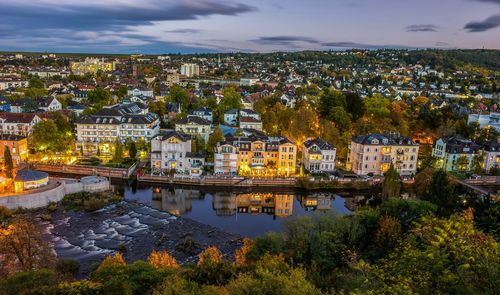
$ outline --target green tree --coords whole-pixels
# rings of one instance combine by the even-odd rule
[[[382,196],[384,199],[393,198],[399,198],[400,196],[401,184],[401,180],[399,174],[392,163],[391,164],[389,170],[385,173],[384,177],[384,181],[382,187]]]
[[[137,149],[136,145],[134,141],[131,141],[129,144],[128,150],[129,152],[129,157],[133,159],[135,159],[137,155]]]
[[[469,159],[465,156],[460,156],[457,160],[455,164],[455,168],[460,172],[465,172],[469,170],[469,164],[470,166]]]
[[[110,101],[111,95],[109,91],[99,87],[94,90],[88,92],[88,100],[92,105],[95,109],[100,109],[104,106],[110,104]]]
[[[44,88],[45,86],[42,80],[37,76],[34,76],[30,79],[29,84],[29,88],[45,89]]]
[[[423,199],[429,201],[437,206],[437,214],[441,216],[449,216],[454,213],[455,213],[458,207],[458,196],[455,191],[454,185],[450,181],[448,175],[445,171],[441,169],[434,172],[432,181],[424,194]]]
[[[10,150],[11,149],[7,146],[5,146],[4,153],[4,161],[5,165],[6,173],[7,178],[13,178],[14,170],[14,166],[12,156]]]
[[[209,137],[207,144],[207,149],[208,153],[213,155],[214,152],[218,142],[221,142],[225,140],[223,133],[219,126],[217,126],[214,131]]]
[[[121,142],[117,139],[114,145],[114,152],[112,160],[113,163],[121,164],[123,161],[123,146]]]
[[[39,106],[34,99],[28,99],[25,103],[22,108],[23,112],[28,113],[36,112],[39,108]]]
[[[189,95],[188,91],[177,85],[173,85],[170,89],[169,94],[170,101],[180,104],[182,110],[187,110],[189,106]]]
[[[363,116],[365,111],[365,106],[363,101],[359,94],[354,92],[350,92],[344,94],[346,102],[346,109],[352,116],[352,120],[357,120]]]
[[[229,87],[225,88],[223,93],[224,97],[220,100],[219,107],[220,111],[224,112],[230,109],[241,109],[242,107],[241,98],[241,94],[233,87]]]
[[[30,146],[36,150],[41,151],[59,151],[63,150],[67,147],[63,137],[59,131],[55,122],[49,119],[50,120],[44,120],[34,126],[30,142]]]

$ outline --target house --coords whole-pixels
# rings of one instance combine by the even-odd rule
[[[187,165],[188,165],[189,173],[192,176],[201,176],[203,172],[203,168],[205,165],[205,154],[201,152],[189,152],[185,154],[188,162]]]
[[[353,138],[349,147],[348,166],[356,175],[381,175],[387,171],[392,164],[401,176],[410,177],[415,175],[417,167],[419,144],[415,143],[410,138],[404,137],[398,134],[369,134]]]
[[[483,158],[484,168],[486,172],[488,172],[493,168],[500,168],[500,143],[499,143],[495,141],[488,141],[490,142],[486,142],[483,146]]]
[[[66,109],[74,113],[76,117],[78,117],[82,114],[85,109],[85,106],[78,104],[70,106],[69,105]]]
[[[164,170],[174,170],[179,173],[185,173],[189,167],[188,164],[187,153],[191,151],[191,136],[182,132],[167,130],[162,130],[160,133],[151,139],[151,168],[153,172],[161,172]]]
[[[251,109],[241,109],[239,113],[240,117],[251,117],[257,120],[260,120],[260,116],[259,113]]]
[[[24,136],[28,136],[32,134],[33,127],[37,124],[43,120],[37,115],[33,113],[0,113],[0,134],[8,134]]]
[[[38,105],[40,110],[43,110],[47,112],[53,111],[57,111],[62,109],[62,105],[56,98],[52,97],[42,97],[40,98],[35,99],[35,100]]]
[[[336,148],[331,144],[325,141],[320,138],[314,139],[309,139],[304,142],[302,148],[302,162],[307,170],[313,173],[326,172],[333,172],[335,168]]]
[[[133,88],[127,90],[127,96],[143,96],[152,98],[154,97],[153,90],[154,89],[140,88]]]
[[[200,108],[188,111],[188,117],[199,117],[204,119],[210,122],[213,122],[213,114],[212,110],[209,109],[204,107],[200,107]]]
[[[453,136],[438,139],[435,144],[432,151],[432,155],[438,159],[437,166],[447,171],[469,171],[472,167],[472,161],[475,156],[480,154],[481,146],[470,140],[457,135]]]
[[[206,142],[208,142],[209,137],[212,132],[212,126],[211,122],[199,117],[190,117],[181,119],[176,122],[175,131],[182,132],[188,134],[194,137],[199,136]]]
[[[238,123],[239,110],[237,109],[230,109],[224,113],[224,123],[229,125],[236,126]]]
[[[263,130],[263,125],[262,121],[259,120],[254,118],[255,117],[240,117],[240,122],[239,124],[241,129],[253,129],[261,131]]]
[[[165,122],[166,121],[170,121],[174,120],[179,113],[181,113],[181,107],[179,103],[171,102],[172,103],[167,103],[166,107],[167,109],[167,113],[164,117]]]
[[[13,100],[11,103],[11,112],[14,113],[23,113],[27,111],[27,107],[32,108],[30,111],[33,112],[37,110],[37,109],[34,108],[35,104],[33,99],[27,98],[20,98]],[[30,106],[33,105],[33,107]]]
[[[27,80],[23,80],[15,78],[11,78],[5,77],[7,78],[0,78],[0,91],[17,88],[27,88],[29,85],[29,81]]]
[[[14,164],[17,165],[22,162],[27,160],[28,156],[28,142],[26,137],[17,135],[7,134],[0,134],[0,160],[5,163],[4,154],[6,147],[10,147],[9,148],[12,158]]]
[[[138,141],[142,140],[149,141],[159,133],[160,129],[160,120],[157,114],[148,112],[147,106],[142,105],[138,103],[120,104],[106,107],[99,111],[94,115],[79,117],[76,122],[77,149],[82,151],[85,154],[95,154],[99,151],[105,154],[111,155],[113,143],[117,140],[124,142],[128,140]]]
[[[219,174],[232,174],[237,173],[240,175],[265,176],[287,176],[296,174],[296,160],[297,148],[294,142],[285,137],[269,137],[265,136],[261,137],[247,137],[227,136],[225,142],[218,143],[215,154],[215,172]]]
[[[467,123],[468,125],[472,123],[478,123],[480,128],[482,129],[488,127],[492,127],[496,129],[498,131],[500,131],[500,113],[494,112],[492,112],[488,114],[469,114],[468,117],[468,121]]]

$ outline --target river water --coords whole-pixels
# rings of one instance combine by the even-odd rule
[[[170,188],[146,185],[135,187],[124,185],[115,185],[116,189],[122,190],[126,200],[135,201],[162,211],[179,216],[183,216],[208,225],[219,228],[229,233],[250,237],[257,237],[270,231],[279,232],[285,230],[285,221],[301,216],[334,212],[341,215],[350,214],[350,210],[345,207],[346,198],[341,197],[332,193],[303,193],[292,191],[208,191],[190,188]]]

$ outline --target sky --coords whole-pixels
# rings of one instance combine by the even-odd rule
[[[351,48],[500,48],[500,0],[255,0],[251,1],[233,0],[0,0],[0,51],[13,51],[83,52],[88,53],[134,53],[155,54],[209,52],[261,52],[309,50],[339,50]]]

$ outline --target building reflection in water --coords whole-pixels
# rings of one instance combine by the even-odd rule
[[[232,216],[238,214],[263,214],[272,215],[276,217],[287,217],[293,214],[295,193],[247,193],[225,192],[217,192],[212,195],[212,208],[215,212],[217,216]],[[152,207],[177,215],[181,215],[192,210],[192,202],[198,200],[204,200],[206,195],[198,190],[177,188],[153,188]],[[303,196],[297,196],[298,201],[305,211],[328,210],[332,209],[333,195],[331,194],[322,193]]]
[[[187,212],[192,210],[192,200],[199,200],[204,198],[204,197],[199,190],[185,189],[175,189],[171,188],[167,189],[163,188],[154,188],[152,198],[152,207],[160,210],[168,212],[175,215],[181,215]]]

